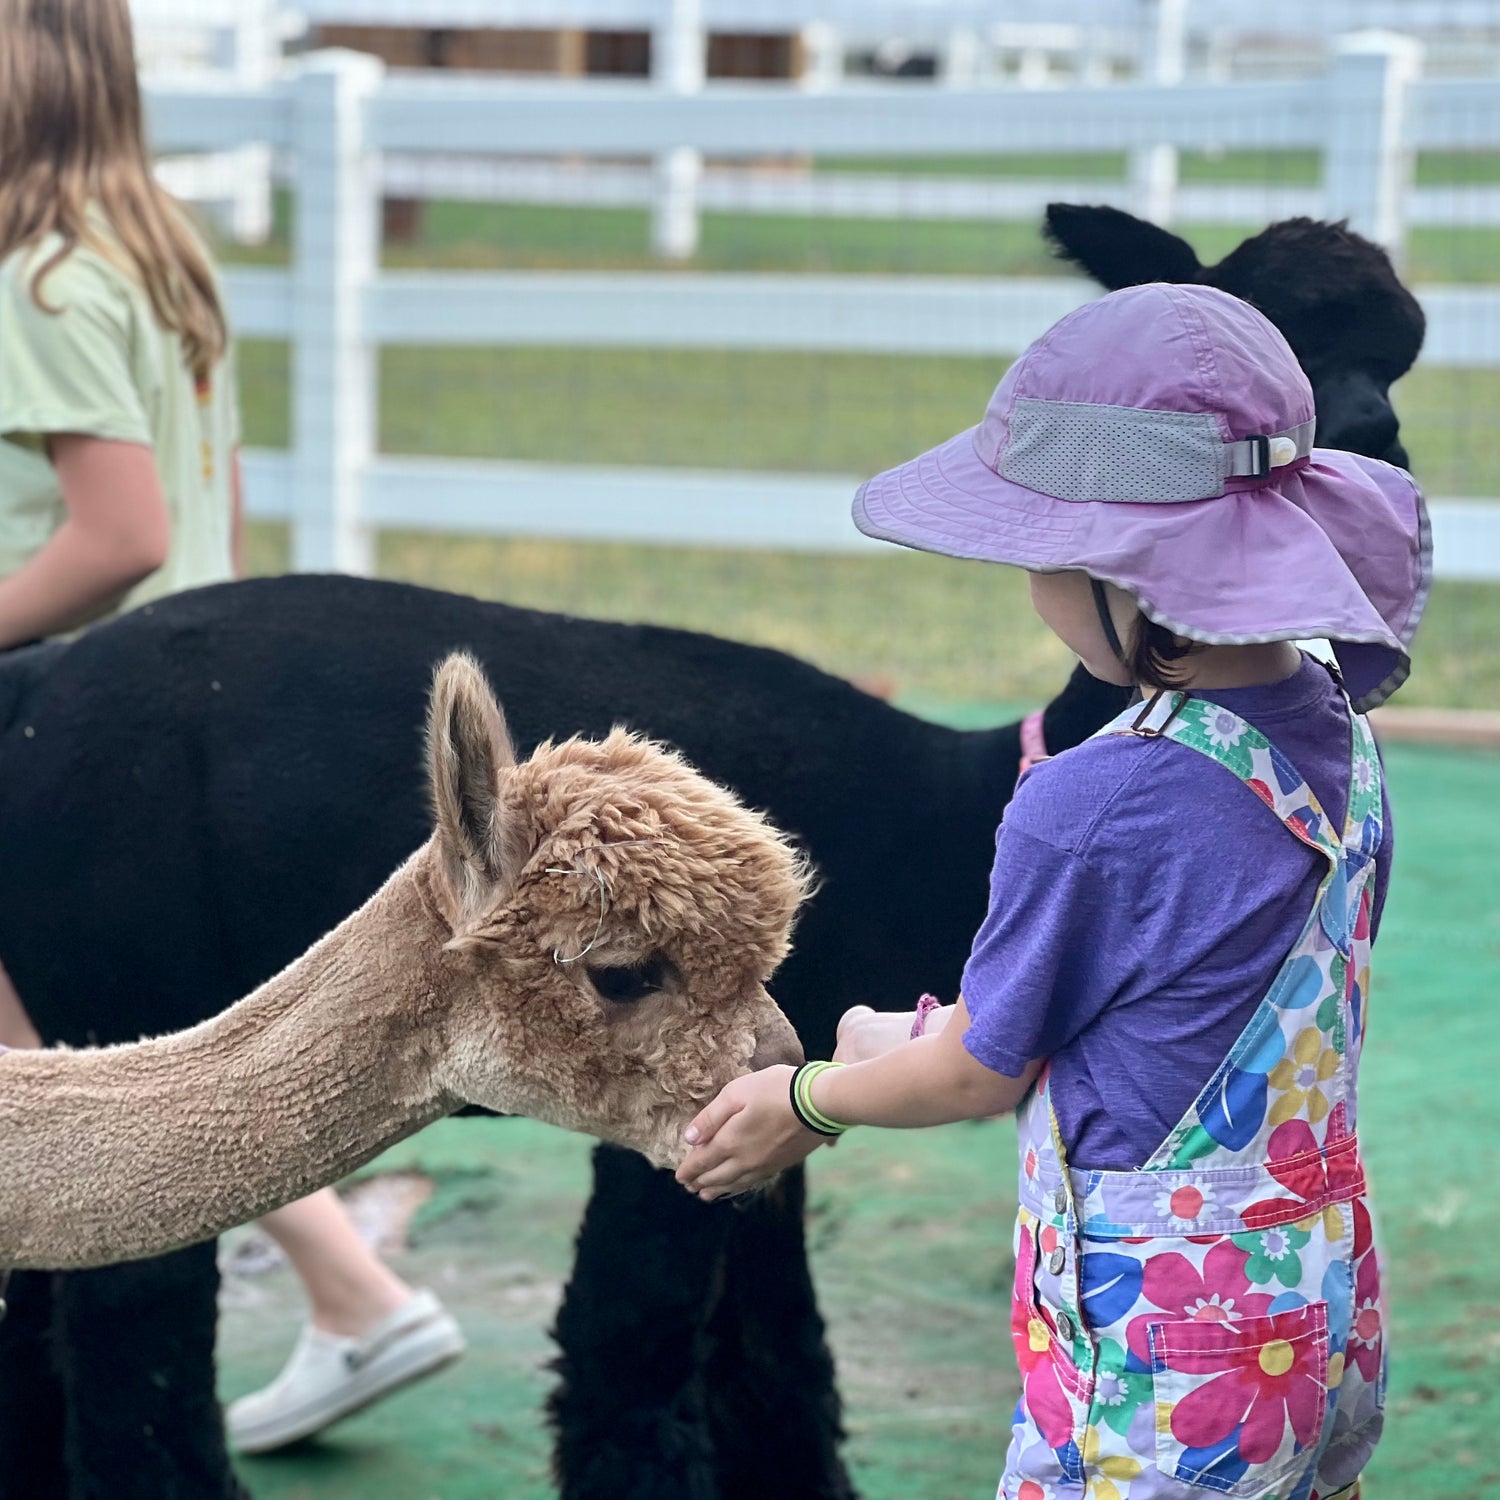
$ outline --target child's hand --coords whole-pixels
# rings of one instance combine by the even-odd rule
[[[885,1055],[910,1039],[916,1012],[878,1012],[861,1004],[846,1011],[839,1023],[834,1061],[852,1064]],[[953,1012],[953,1007],[945,1007],[932,1012],[927,1018],[922,1034],[931,1036],[942,1030]]]
[[[800,1162],[827,1139],[803,1127],[791,1107],[789,1093],[793,1068],[779,1064],[733,1080],[688,1126],[685,1137],[692,1149],[675,1174],[680,1184],[706,1201],[743,1192]]]

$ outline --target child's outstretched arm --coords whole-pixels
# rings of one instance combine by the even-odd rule
[[[962,998],[951,1021],[938,1035],[919,1037],[879,1057],[819,1074],[813,1081],[812,1102],[820,1113],[839,1124],[913,1128],[1008,1113],[1020,1103],[1040,1067],[1033,1062],[1018,1078],[996,1073],[973,1058],[962,1043],[970,1021]],[[800,1124],[789,1102],[792,1069],[781,1065],[736,1079],[688,1126],[687,1139],[692,1149],[677,1172],[678,1182],[707,1200],[744,1191],[801,1160],[825,1140]]]

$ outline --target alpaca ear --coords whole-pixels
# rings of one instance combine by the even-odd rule
[[[1074,263],[1110,291],[1151,282],[1194,283],[1203,269],[1195,250],[1181,237],[1114,207],[1054,203],[1046,207],[1043,232],[1058,257]]]
[[[431,694],[428,731],[430,774],[438,848],[458,909],[459,925],[483,911],[501,890],[513,884],[528,853],[517,812],[506,796],[506,773],[515,766],[515,754],[502,713],[478,664],[466,654],[453,654],[439,666]]]

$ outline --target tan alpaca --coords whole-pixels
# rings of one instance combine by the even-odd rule
[[[365,905],[285,971],[214,1020],[164,1039],[91,1051],[9,1052],[0,1057],[0,1266],[73,1268],[150,1255],[206,1238],[339,1178],[384,1148],[465,1102],[542,1119],[637,1149],[659,1166],[679,1161],[681,1128],[732,1077],[756,1065],[801,1058],[795,1035],[764,985],[788,949],[791,923],[807,888],[803,864],[771,827],[670,753],[618,730],[601,742],[548,743],[517,765],[500,712],[477,666],[454,656],[437,674],[428,737],[436,832]]]

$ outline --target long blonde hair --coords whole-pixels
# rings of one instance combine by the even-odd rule
[[[30,295],[44,309],[43,282],[80,244],[118,261],[122,254],[144,287],[158,322],[180,336],[189,369],[203,382],[226,347],[227,331],[208,256],[172,199],[155,181],[146,149],[127,0],[0,0],[0,260],[55,233],[62,244],[34,273]],[[90,205],[102,212],[114,244],[91,222]]]

